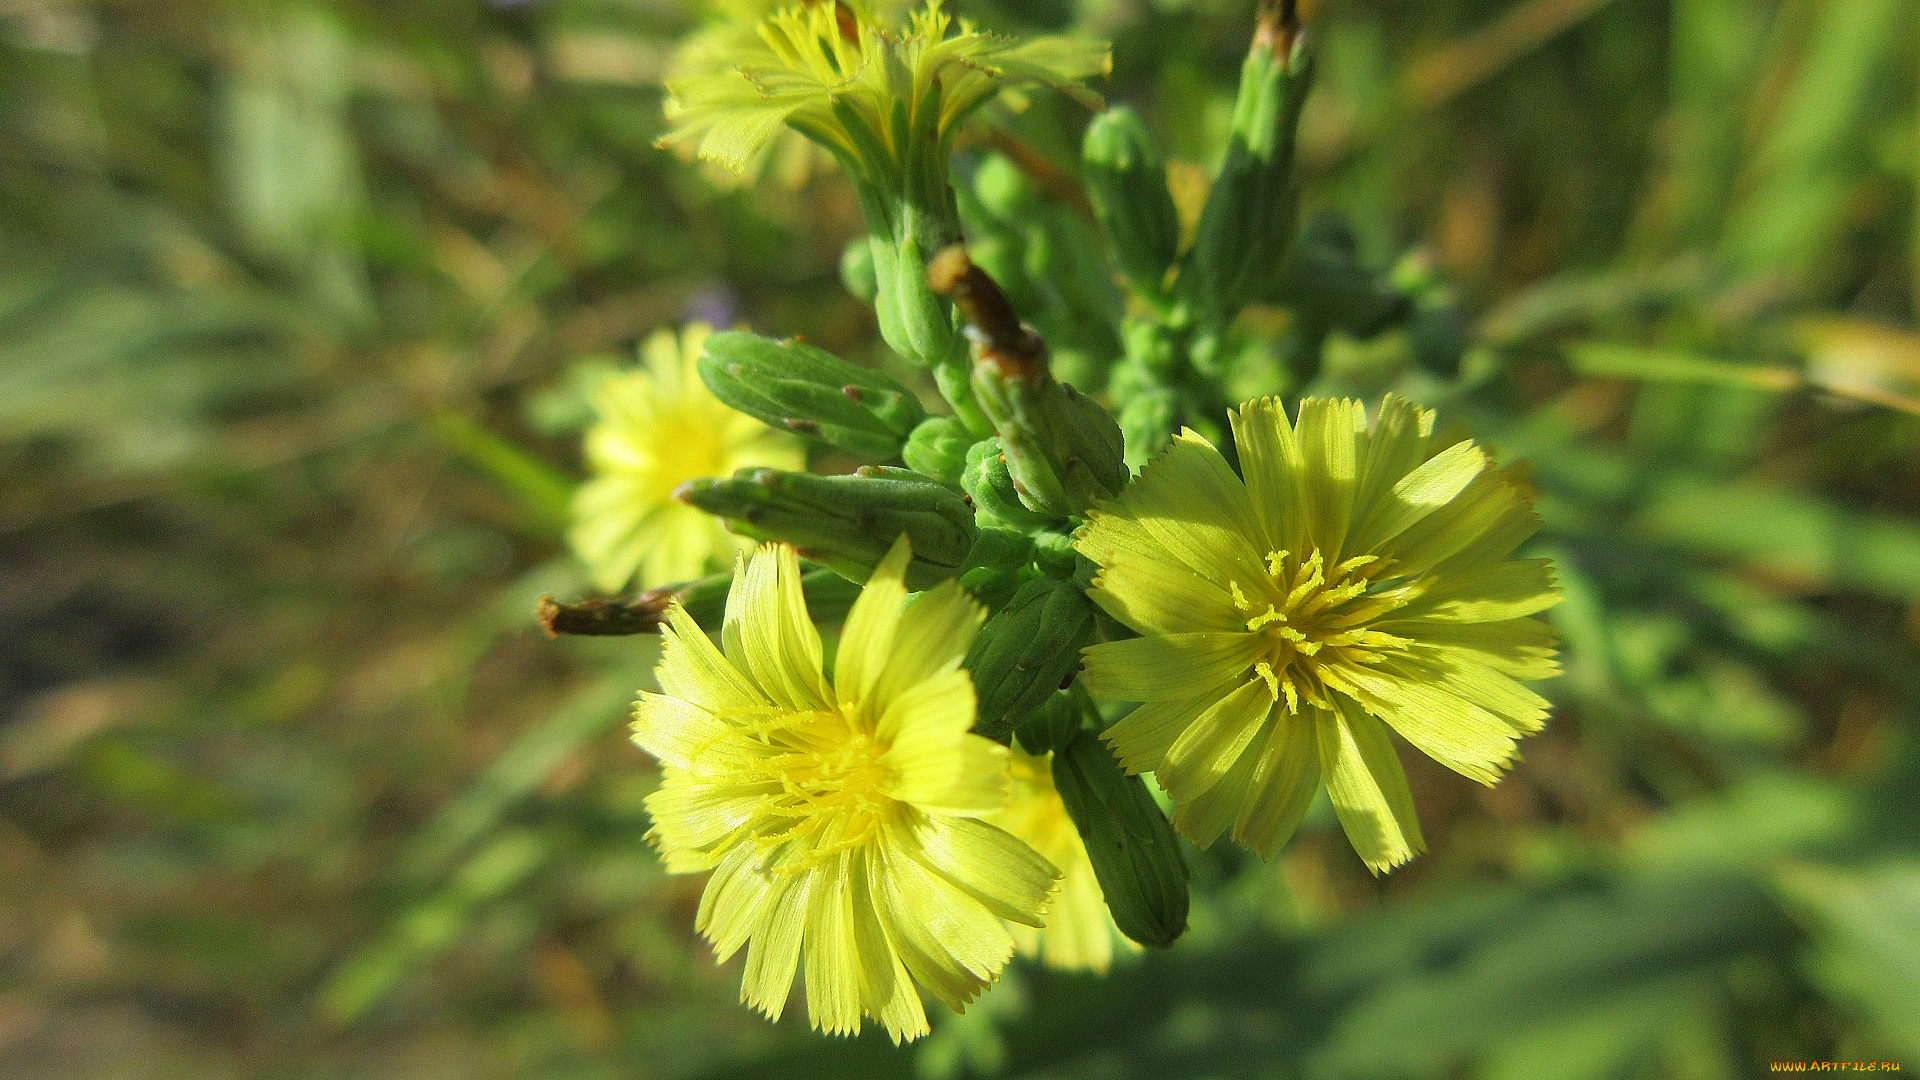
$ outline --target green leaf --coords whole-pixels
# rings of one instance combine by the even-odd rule
[[[1866,1017],[1878,1034],[1886,1054],[1912,1061],[1920,1057],[1920,861],[1904,860],[1853,868],[1798,866],[1782,870],[1777,879],[1780,889],[1807,923],[1814,937],[1806,962],[1811,975],[1829,994]]]

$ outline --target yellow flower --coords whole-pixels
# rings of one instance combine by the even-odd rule
[[[615,593],[635,581],[649,587],[698,577],[714,562],[751,547],[751,542],[728,532],[720,520],[672,498],[673,489],[688,479],[729,476],[742,467],[804,468],[805,456],[801,441],[721,404],[700,380],[696,365],[710,328],[698,323],[687,326],[677,341],[671,330],[656,331],[642,347],[643,367],[607,378],[594,395],[598,420],[585,437],[585,458],[593,475],[576,493],[569,539],[600,589]]]
[[[990,819],[1042,855],[1062,872],[1061,884],[1043,928],[1008,924],[1020,955],[1040,957],[1049,967],[1105,972],[1110,965],[1115,941],[1135,952],[1139,947],[1121,934],[1114,923],[1080,835],[1053,783],[1050,755],[1032,756],[1015,745],[1011,750],[1011,784],[1005,810]]]
[[[1533,615],[1556,602],[1548,562],[1508,558],[1537,527],[1526,491],[1470,441],[1436,441],[1433,413],[1388,395],[1371,430],[1359,402],[1307,399],[1294,426],[1274,399],[1246,403],[1232,418],[1241,477],[1207,441],[1187,430],[1116,499],[1095,509],[1077,538],[1077,548],[1101,567],[1090,594],[1105,610],[1143,636],[1089,647],[1084,678],[1096,695],[1146,703],[1104,733],[1130,772],[1153,770],[1178,807],[1173,822],[1197,844],[1209,844],[1231,825],[1234,839],[1271,859],[1297,827],[1323,779],[1352,845],[1376,873],[1406,861],[1425,846],[1389,726],[1415,748],[1465,776],[1491,785],[1516,754],[1516,739],[1541,728],[1547,703],[1520,683],[1556,675],[1553,631]]]
[[[735,30],[715,29],[690,40],[668,81],[668,115],[675,125],[663,143],[696,143],[699,156],[740,172],[786,126],[819,142],[860,172],[895,171],[922,150],[943,154],[953,125],[1004,89],[1029,84],[1049,84],[1097,106],[1099,99],[1073,84],[1110,68],[1107,46],[1051,36],[1024,43],[980,31],[966,20],[953,21],[935,0],[911,15],[904,30],[892,31],[843,1],[822,0],[783,8],[762,19],[752,40]],[[918,148],[902,145],[914,139],[926,144]]]
[[[876,570],[846,619],[831,680],[823,674],[821,638],[806,614],[796,553],[788,545],[770,545],[736,568],[718,649],[678,605],[670,609],[657,693],[640,694],[633,739],[663,763],[663,784],[648,800],[654,838],[671,873],[712,870],[696,920],[722,962],[746,946],[742,1000],[777,1020],[799,970],[803,971],[811,1024],[832,1034],[858,1033],[866,1015],[876,1018],[898,1043],[929,1030],[916,984],[959,1010],[996,977],[1014,951],[1005,920],[1038,926],[1057,871],[1026,844],[981,819],[1001,809],[1006,795],[1007,749],[971,732],[976,710],[974,686],[960,662],[985,613],[956,583],[942,584],[908,605],[903,575],[911,554],[903,538]]]

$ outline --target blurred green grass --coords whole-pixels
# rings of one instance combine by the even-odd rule
[[[1271,867],[1227,849],[1193,854],[1198,896],[1189,938],[1102,981],[1018,969],[978,1007],[912,1050],[824,1039],[750,1015],[690,930],[699,881],[665,877],[643,839],[652,765],[621,738],[624,703],[652,666],[648,642],[547,641],[530,619],[535,597],[585,588],[558,539],[586,380],[655,326],[700,313],[879,359],[870,317],[840,291],[835,266],[859,214],[836,177],[726,188],[653,146],[667,50],[699,12],[668,0],[226,2],[4,0],[0,16],[0,1072],[22,1077],[1188,1076],[1741,1078],[1772,1060],[1920,1059],[1916,719],[1920,719],[1920,366],[1916,12],[1900,0],[1322,0],[1315,15],[1323,73],[1302,132],[1308,209],[1344,211],[1370,265],[1416,253],[1450,277],[1479,319],[1459,381],[1414,373],[1407,340],[1333,343],[1328,388],[1416,393],[1532,471],[1567,601],[1555,613],[1568,649],[1553,722],[1509,781],[1490,791],[1409,762],[1432,853],[1383,881],[1371,879],[1320,817]],[[1111,97],[1138,105],[1177,158],[1205,166],[1217,155],[1253,4],[1220,0],[959,4],[1006,29],[1075,25],[1116,39]],[[1044,101],[995,120],[1069,169],[1082,113]]]

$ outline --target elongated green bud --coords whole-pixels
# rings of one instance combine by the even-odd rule
[[[975,639],[963,664],[972,674],[979,700],[977,730],[982,734],[1002,741],[1071,680],[1081,663],[1080,650],[1091,641],[1094,611],[1082,589],[1065,580],[1039,577],[1022,585],[1003,610],[992,616]]]
[[[1173,829],[1139,776],[1126,776],[1115,757],[1093,731],[1083,729],[1063,748],[1055,751],[1052,768],[1056,787],[1081,836],[1117,927],[1139,944],[1165,948],[1186,930],[1189,902],[1186,870]]]
[[[927,254],[919,234],[906,231],[896,239],[872,238],[871,247],[877,289],[874,302],[882,337],[896,353],[923,367],[934,367],[963,352],[963,343],[953,323],[950,309],[929,286],[926,275]]]
[[[1311,82],[1311,67],[1298,26],[1291,21],[1293,4],[1268,1],[1262,8],[1253,45],[1243,65],[1227,155],[1204,206],[1195,241],[1181,275],[1181,290],[1208,321],[1226,323],[1251,296],[1264,290],[1292,242],[1297,216],[1297,194],[1293,166],[1295,137],[1301,110]]]
[[[731,331],[710,335],[698,366],[702,378],[714,395],[733,408],[764,421],[869,459],[886,460],[897,457],[906,436],[926,417],[924,409],[912,392],[881,372],[856,366],[799,340],[779,341],[746,332]]]
[[[1119,425],[1098,403],[1054,379],[1048,367],[1046,347],[1035,332],[1020,324],[1004,294],[987,274],[974,267],[963,249],[954,246],[941,254],[929,271],[929,278],[939,291],[951,294],[966,319],[975,354],[970,380],[975,400],[1000,437],[1003,454],[1020,502],[1030,509],[1055,516],[1081,513],[1097,499],[1116,495],[1127,478]]]
[[[791,542],[805,557],[854,581],[864,581],[902,533],[910,537],[914,555],[906,577],[910,588],[923,589],[954,576],[964,568],[976,534],[972,511],[961,492],[907,469],[868,466],[851,475],[825,476],[768,469],[742,469],[731,478],[691,480],[674,492],[679,499],[726,520],[731,530],[758,539]]]
[[[1178,250],[1179,222],[1163,159],[1140,117],[1130,108],[1118,105],[1094,117],[1083,142],[1084,176],[1097,221],[1111,244],[1115,259],[1134,292],[1147,296],[1158,296]]]
[[[1024,531],[1056,527],[1064,522],[1064,516],[1033,510],[1021,501],[1000,439],[996,437],[975,443],[969,448],[960,486],[973,501],[977,513],[982,521]]]
[[[958,484],[965,470],[969,451],[976,440],[955,417],[935,416],[927,419],[914,428],[901,451],[902,457],[909,468],[949,484]]]

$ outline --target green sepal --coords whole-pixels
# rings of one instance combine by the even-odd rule
[[[864,581],[902,533],[910,539],[914,555],[906,576],[910,589],[923,589],[953,577],[965,567],[976,533],[972,510],[961,493],[929,477],[904,469],[869,465],[850,475],[826,476],[769,469],[743,469],[730,478],[689,480],[675,492],[679,499],[725,519],[732,531],[762,540],[791,542],[805,557],[854,581]]]
[[[913,429],[901,451],[901,456],[909,468],[947,483],[959,484],[965,471],[969,451],[976,441],[974,437],[958,419],[948,416],[935,416],[926,419]]]
[[[1052,768],[1056,787],[1079,832],[1117,927],[1131,939],[1145,946],[1167,947],[1185,931],[1189,911],[1188,874],[1173,828],[1152,797],[1141,777],[1126,775],[1113,755],[1093,731],[1083,727],[1066,746],[1055,751]]]
[[[779,341],[746,332],[728,331],[709,336],[699,363],[700,376],[717,398],[735,409],[773,425],[869,459],[888,460],[898,457],[906,436],[925,418],[925,410],[912,392],[883,373],[854,365],[798,340]]]
[[[1087,189],[1097,220],[1108,239],[1116,262],[1135,293],[1157,298],[1178,252],[1179,224],[1163,158],[1141,118],[1129,107],[1119,106],[1098,114],[1089,125],[1083,143],[1083,163]]]
[[[981,521],[1020,530],[1036,530],[1054,527],[1064,522],[1064,516],[1031,510],[1020,498],[1000,439],[996,437],[977,442],[969,446],[960,485],[973,502]]]
[[[1003,610],[992,616],[975,639],[963,664],[973,675],[979,703],[977,729],[981,734],[1003,741],[1053,695],[1068,684],[1081,665],[1081,650],[1090,642],[1093,625],[1092,606],[1081,588],[1057,578],[1038,578],[1022,584]]]

